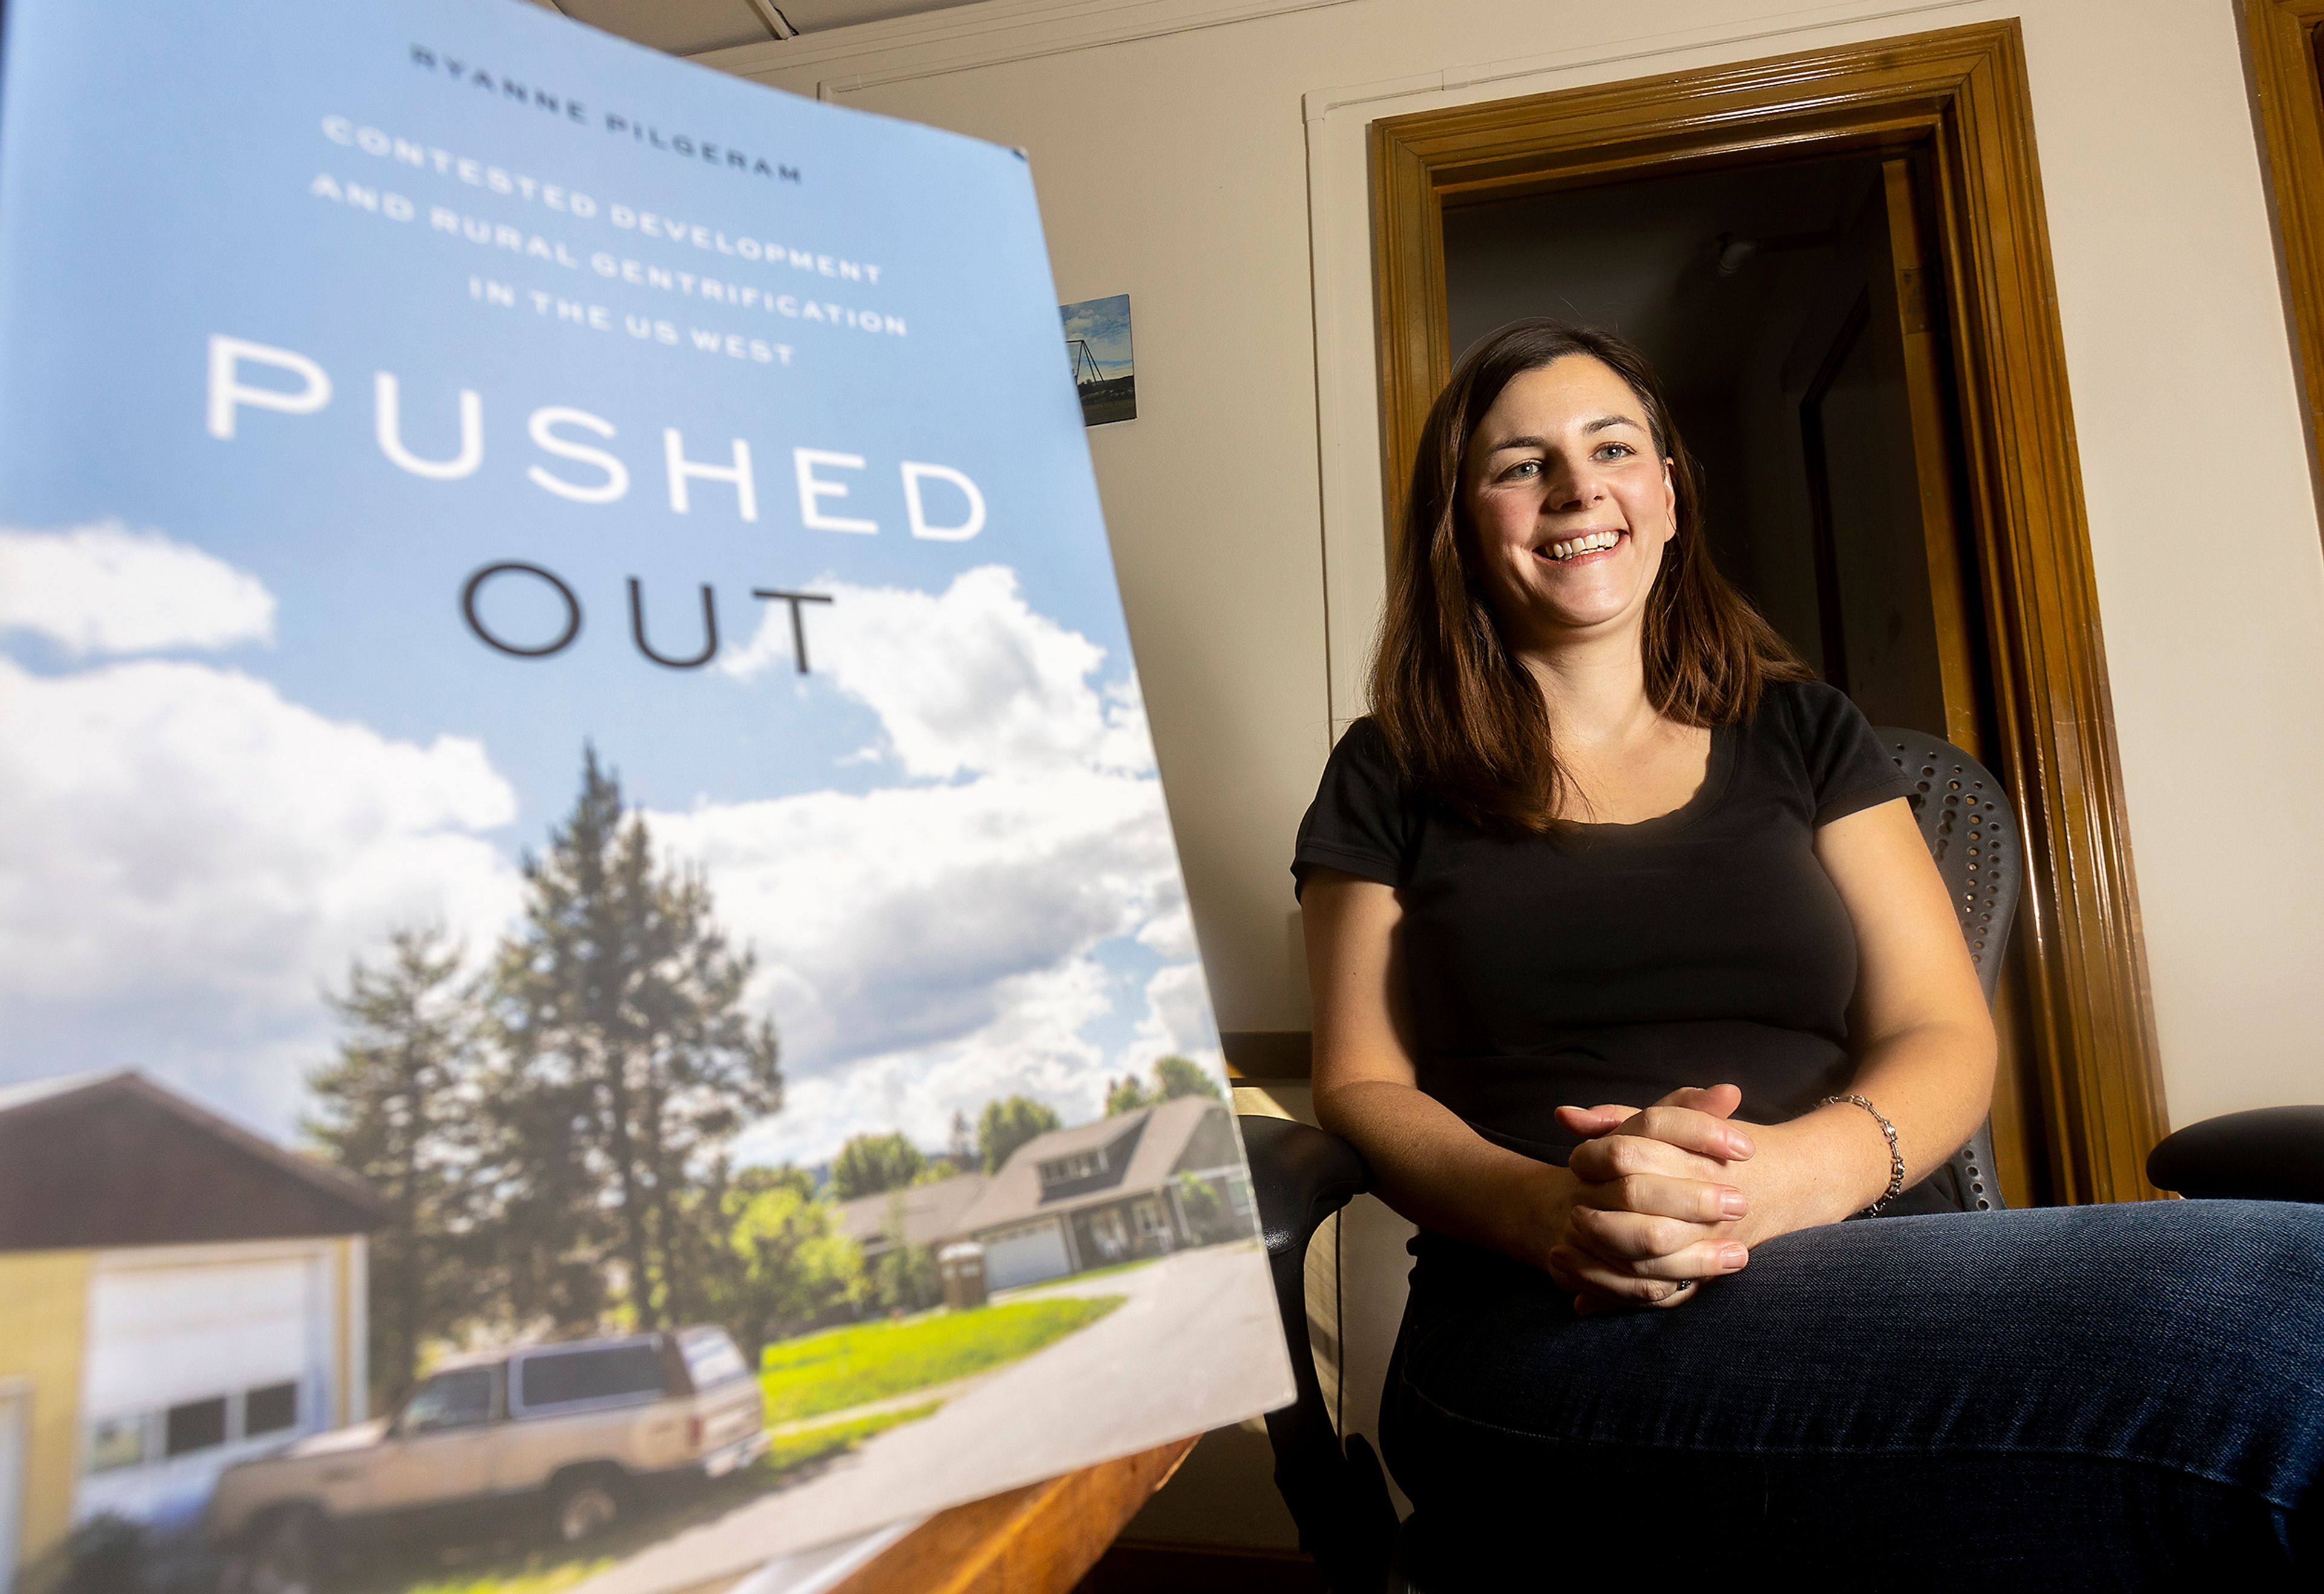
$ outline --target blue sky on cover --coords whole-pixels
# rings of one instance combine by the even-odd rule
[[[37,534],[113,522],[198,549],[259,581],[278,603],[271,640],[157,654],[266,683],[292,705],[420,748],[472,738],[516,794],[512,818],[470,826],[512,860],[568,808],[585,739],[621,770],[631,799],[659,813],[697,814],[779,798],[971,786],[981,768],[876,752],[896,723],[818,670],[659,668],[631,644],[627,582],[641,582],[656,644],[683,653],[699,643],[699,586],[714,587],[727,664],[773,613],[752,588],[949,594],[1031,635],[1072,634],[1103,650],[1086,684],[1118,699],[1135,686],[1076,400],[1057,356],[1058,321],[1028,172],[1012,152],[933,130],[816,105],[654,55],[508,0],[242,0],[231,15],[147,0],[95,13],[60,3],[13,6],[0,158],[0,528]],[[579,640],[553,659],[514,659],[482,646],[462,622],[458,594],[471,571],[518,560],[557,572],[586,611]],[[297,352],[328,372],[331,400],[313,414],[237,409],[230,441],[206,428],[208,342],[215,334]],[[0,1051],[0,1079],[88,1065],[167,1064],[106,1037],[166,1030],[170,997],[158,984],[142,1020],[115,998],[73,1018],[48,1009]],[[1185,935],[1109,935],[1086,953],[1114,994],[1081,1027],[1111,1058],[1146,1021],[1145,980],[1193,953]],[[599,274],[595,253],[901,320],[904,335],[811,323]],[[631,484],[618,502],[575,503],[534,485],[529,468],[592,484],[603,475],[534,447],[526,419],[547,405],[584,410],[613,425],[612,438],[561,432],[620,457]],[[957,543],[908,536],[899,467],[908,459],[964,470],[984,496],[984,530]],[[879,268],[876,284],[746,260],[613,224],[614,207]],[[479,396],[484,454],[472,475],[431,481],[392,465],[374,436],[378,373],[397,379],[406,447],[426,459],[456,453],[462,390]],[[686,514],[667,501],[663,430],[674,427],[690,459],[726,465],[737,438],[752,451],[758,519],[745,521],[734,486],[697,479]],[[805,526],[792,466],[798,447],[865,457],[823,512],[875,521],[873,536]],[[0,631],[0,655],[34,681],[64,684],[102,663],[23,628]],[[263,1090],[212,1057],[196,1085],[279,1130],[286,1120],[279,1061]],[[462,180],[460,160],[594,199],[594,217]],[[797,170],[796,183],[675,153],[678,135]],[[485,613],[538,637],[554,626],[518,585],[494,588]],[[435,206],[521,235],[530,255],[431,227]],[[447,156],[418,168],[327,134],[375,130]],[[317,194],[319,176],[410,200],[408,221]],[[788,346],[788,364],[696,350],[696,330]],[[253,1050],[287,1057],[311,1037],[284,1018],[251,1020]],[[603,309],[604,331],[535,310],[534,291]],[[671,323],[676,346],[622,330],[629,316]],[[955,516],[963,502],[941,483],[927,489],[931,519]],[[508,78],[559,100],[558,111],[507,94]],[[482,301],[476,279],[506,285],[517,307]],[[1022,606],[977,573],[1005,569]],[[808,608],[810,655],[832,622]],[[290,387],[296,378],[245,366],[250,380]]]
[[[771,720],[762,693],[642,664],[626,640],[625,576],[683,620],[709,581],[730,628],[761,610],[752,588],[798,588],[820,576],[936,588],[958,571],[999,559],[1017,569],[1031,605],[1106,648],[1113,673],[1130,658],[1070,384],[1058,380],[1053,302],[1028,177],[1012,152],[933,130],[815,105],[664,58],[503,0],[318,6],[272,0],[250,32],[156,4],[153,27],[79,23],[25,50],[58,66],[9,81],[9,119],[71,127],[69,163],[48,142],[5,141],[5,351],[14,379],[0,388],[0,458],[12,523],[60,526],[109,517],[160,528],[255,573],[282,602],[280,639],[263,672],[323,713],[356,715],[392,736],[480,735],[533,807],[569,794],[580,736],[600,726],[642,800],[659,806],[823,785],[871,730],[861,712],[811,689]],[[800,324],[564,269],[428,230],[434,203],[589,251],[796,290],[904,318],[903,339]],[[501,659],[466,633],[456,600],[467,572],[497,557],[541,563],[572,584],[588,613],[584,640],[550,665]],[[242,412],[231,444],[203,429],[206,340],[215,332],[302,352],[331,373],[334,399],[311,417]],[[798,185],[702,166],[412,66],[414,42],[665,131],[689,131],[798,168]],[[470,299],[471,273],[677,322],[789,343],[789,369],[593,332]],[[613,421],[632,486],[615,505],[569,504],[526,480],[541,457],[524,436],[528,414],[567,404]],[[592,223],[328,142],[319,125],[330,115],[590,193],[602,208]],[[609,225],[613,202],[882,267],[878,288],[758,267]],[[430,483],[390,465],[372,438],[376,371],[397,374],[414,452],[451,455],[461,387],[482,397],[486,460],[468,480]],[[898,461],[972,464],[991,518],[979,538],[953,546],[903,536]],[[866,456],[851,502],[888,529],[873,538],[801,529],[788,465],[798,446]],[[761,518],[742,522],[732,487],[700,482],[683,517],[664,500],[661,431],[679,428],[693,458],[726,461],[734,437],[752,445]],[[401,224],[308,196],[318,171],[405,193],[422,212]],[[60,7],[27,7],[25,28],[59,26]]]

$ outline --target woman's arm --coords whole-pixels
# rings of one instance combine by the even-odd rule
[[[1951,903],[1906,800],[1900,797],[1840,818],[1817,830],[1814,850],[1849,912],[1858,948],[1858,980],[1849,1023],[1858,1061],[1850,1089],[1872,1101],[1895,1125],[1907,1188],[1930,1175],[1973,1135],[1989,1110],[1996,1066],[1996,1042],[1990,1014]],[[1837,1220],[1869,1205],[1889,1186],[1890,1161],[1886,1142],[1871,1116],[1851,1103],[1822,1107],[1784,1127],[1798,1138],[1802,1176],[1792,1179],[1794,1227]]]
[[[1990,1106],[1997,1049],[1990,1017],[1950,900],[1905,800],[1898,798],[1836,820],[1817,831],[1814,850],[1850,915],[1858,950],[1859,977],[1849,1024],[1858,1063],[1849,1089],[1870,1101],[1895,1126],[1907,1188],[1929,1175],[1973,1134]],[[1749,1197],[1750,1214],[1736,1227],[1737,1237],[1752,1246],[1794,1230],[1840,1221],[1867,1207],[1887,1189],[1892,1171],[1886,1142],[1873,1117],[1853,1104],[1838,1102],[1780,1125],[1752,1127],[1758,1154],[1725,1175]],[[1585,1134],[1654,1134],[1649,1117],[1620,1107],[1560,1112],[1568,1128]]]
[[[1748,1154],[1750,1147],[1714,1115],[1675,1110],[1658,1119],[1668,1139],[1639,1138],[1592,1154],[1607,1165],[1596,1183],[1494,1145],[1417,1087],[1406,1028],[1398,928],[1403,911],[1393,889],[1320,866],[1311,871],[1303,893],[1303,920],[1315,1014],[1312,1086],[1317,1121],[1362,1152],[1384,1201],[1416,1224],[1545,1268],[1568,1287],[1644,1302],[1667,1298],[1669,1280],[1714,1276],[1742,1265],[1744,1253],[1725,1238],[1733,1193],[1714,1159]],[[1582,1227],[1602,1220],[1576,1214],[1604,1207],[1636,1214],[1612,1220],[1624,1232],[1652,1230],[1654,1257],[1616,1277]]]

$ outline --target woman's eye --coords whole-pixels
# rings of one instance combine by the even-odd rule
[[[1526,479],[1540,473],[1540,465],[1538,461],[1526,460],[1518,462],[1503,474],[1503,480]]]
[[[1601,446],[1598,452],[1600,457],[1627,457],[1637,452],[1630,446],[1618,442],[1609,442]]]

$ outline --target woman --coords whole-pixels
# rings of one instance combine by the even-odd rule
[[[1374,714],[1343,736],[1301,831],[1296,857],[1315,1005],[1314,1110],[1365,1155],[1384,1200],[1420,1226],[1411,1298],[1382,1414],[1387,1458],[1467,1587],[1594,1566],[1639,1574],[1820,1570],[1884,1588],[1998,1573],[2004,1586],[2135,1587],[2178,1569],[2314,1576],[2324,1431],[2324,1208],[2218,1201],[1964,1215],[1942,1166],[1987,1114],[1996,1064],[1993,1029],[1951,908],[1904,797],[1911,789],[1847,698],[1812,677],[1710,563],[1694,470],[1646,361],[1620,339],[1535,320],[1504,328],[1465,359],[1425,427],[1373,675]]]

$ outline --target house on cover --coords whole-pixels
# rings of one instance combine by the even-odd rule
[[[998,1290],[1052,1278],[1097,1267],[1249,1234],[1254,1205],[1226,1107],[1206,1097],[1189,1096],[1038,1137],[1016,1150],[957,1220],[957,1232],[985,1246],[988,1288]]]
[[[962,1232],[958,1221],[991,1181],[982,1174],[965,1174],[904,1188],[851,1199],[837,1205],[837,1226],[858,1245],[865,1264],[872,1264],[899,1243],[930,1248]]]
[[[191,1519],[228,1463],[366,1415],[366,1236],[384,1221],[381,1203],[364,1184],[237,1127],[133,1071],[0,1086],[0,1589],[84,1522],[107,1513],[161,1526]]]

